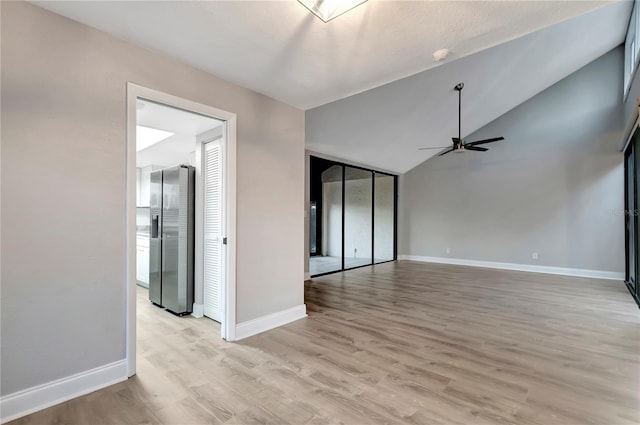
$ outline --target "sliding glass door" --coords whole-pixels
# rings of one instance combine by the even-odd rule
[[[638,193],[638,184],[640,181],[640,150],[640,136],[637,130],[625,151],[625,226],[626,256],[626,283],[635,300],[640,303],[640,285],[638,285],[638,273],[639,269],[638,256],[640,252],[640,238],[638,225],[639,221],[638,212],[640,208]]]
[[[372,181],[373,174],[371,171],[345,166],[345,180],[344,185],[345,197],[344,236],[344,269],[348,269],[372,264],[373,204]]]
[[[630,241],[634,241],[629,245],[632,245],[630,263],[633,269],[633,273],[630,273],[629,283],[634,292],[636,299],[640,304],[640,286],[638,281],[640,269],[640,264],[638,260],[640,253],[640,219],[639,215],[640,209],[640,198],[639,194],[640,174],[640,134],[636,133],[632,141],[633,145],[633,152],[632,156],[634,177],[633,182],[633,197],[634,205],[633,209],[628,216],[631,222],[632,233],[630,236]]]
[[[633,212],[636,210],[635,201],[635,173],[635,155],[633,149],[629,149],[626,155],[626,177],[627,185],[625,208],[626,235],[627,245],[627,281],[635,290],[636,276],[636,232],[636,225]]]
[[[313,269],[309,272],[313,274],[322,274],[343,270],[343,247],[342,243],[343,223],[343,166],[328,164],[329,168],[322,168],[318,175],[319,181],[318,192],[313,194],[317,196],[316,207],[316,219],[317,227],[322,230],[316,233],[316,244],[319,248],[312,257]]]
[[[374,228],[373,254],[375,263],[390,261],[395,259],[395,234],[396,230],[395,226],[396,220],[395,216],[396,208],[396,181],[395,176],[379,173],[374,173],[374,212],[373,217],[374,223],[373,230]]]
[[[310,275],[314,276],[396,260],[396,207],[397,177],[389,174],[348,165],[311,156],[310,162],[310,238]]]

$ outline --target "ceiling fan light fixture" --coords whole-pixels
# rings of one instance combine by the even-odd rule
[[[326,23],[335,18],[360,5],[366,2],[368,0],[297,0],[305,7],[324,22]]]

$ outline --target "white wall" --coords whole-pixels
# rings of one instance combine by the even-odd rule
[[[371,258],[371,179],[361,180],[345,180],[345,227],[344,231],[345,239],[345,258]],[[342,240],[342,182],[325,182],[323,186],[323,204],[327,219],[323,225],[323,229],[326,229],[325,245],[327,246],[327,255],[341,258]]]
[[[371,258],[371,216],[372,212],[371,179],[345,180],[345,258]],[[375,259],[393,260],[393,177],[376,179],[375,227]],[[323,182],[323,255],[340,257],[342,246],[342,181]]]
[[[163,56],[134,46],[24,2],[3,2],[1,19],[2,89],[2,231],[1,370],[1,392],[5,395],[125,358],[125,253],[126,83],[132,82],[237,114],[237,323],[241,323],[303,304],[303,270],[304,114],[300,110],[225,81]]]
[[[394,201],[393,197],[394,191],[394,178],[390,176],[384,176],[377,173],[375,181],[374,226],[374,254],[376,260],[393,260],[394,250],[394,241],[393,237],[394,227]]]
[[[371,259],[372,241],[371,226],[372,228],[372,187],[371,178],[365,179],[345,180],[345,227],[344,231],[345,237],[345,258],[361,258]]]
[[[622,48],[617,48],[467,137],[469,141],[504,135],[507,140],[489,145],[490,151],[485,153],[471,152],[434,157],[404,175],[402,197],[404,212],[400,254],[448,258],[446,247],[451,248],[451,258],[615,272],[624,271],[623,158],[617,149],[622,134]],[[539,260],[532,259],[533,251],[539,253]],[[540,73],[551,64],[541,64]]]
[[[323,182],[323,207],[322,211],[323,215],[323,223],[322,227],[323,233],[322,256],[342,257],[342,185],[341,181]]]

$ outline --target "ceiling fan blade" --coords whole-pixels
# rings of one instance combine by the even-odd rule
[[[475,146],[483,144],[490,143],[498,141],[504,140],[504,137],[498,137],[496,138],[486,139],[478,141],[472,142],[465,144],[465,146]]]
[[[473,146],[467,145],[465,145],[464,148],[465,150],[478,151],[484,152],[489,150],[486,148]]]
[[[418,148],[418,150],[422,150],[437,149],[445,149],[450,147],[451,146],[447,146],[445,147],[426,147]]]
[[[454,147],[450,148],[447,150],[439,154],[438,156],[441,156],[451,152],[455,149],[453,148]]]

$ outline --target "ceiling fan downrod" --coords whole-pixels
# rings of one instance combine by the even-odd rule
[[[504,137],[498,137],[466,143],[463,140],[461,136],[461,92],[464,87],[464,83],[460,82],[454,88],[458,93],[459,102],[458,107],[458,138],[452,137],[453,146],[446,150],[438,154],[439,157],[451,152],[460,153],[467,151],[467,150],[485,152],[489,149],[479,146],[489,143],[504,140]],[[418,150],[439,149],[447,149],[444,147],[423,147]]]
[[[461,131],[461,94],[462,90],[464,87],[464,82],[463,84],[462,82],[457,84],[454,88],[454,90],[458,91],[459,97],[459,106],[458,110],[459,114],[458,126],[459,134],[458,141],[461,145],[462,144]]]

